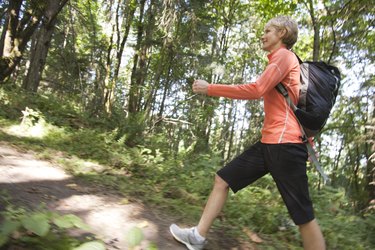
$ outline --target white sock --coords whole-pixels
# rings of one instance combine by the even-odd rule
[[[205,238],[203,236],[202,237],[198,231],[197,227],[194,227],[193,230],[194,235],[197,240],[200,241],[205,241]]]

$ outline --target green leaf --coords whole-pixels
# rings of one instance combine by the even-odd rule
[[[59,216],[53,219],[54,224],[60,228],[64,228],[64,229],[76,227],[82,229],[88,230],[89,228],[82,220],[82,219],[77,216],[72,214],[67,214],[69,215]]]
[[[131,228],[127,234],[127,240],[129,244],[130,247],[134,247],[138,245],[142,242],[143,238],[143,233],[141,229],[137,227],[133,227],[132,230]]]
[[[76,248],[73,249],[75,250],[105,250],[105,245],[102,243],[98,241],[90,241],[92,242],[87,242],[83,244]]]
[[[49,231],[50,227],[50,226],[47,215],[46,215],[42,213],[37,213],[27,218],[22,219],[21,223],[26,229],[32,232],[37,235],[42,237],[47,235]]]
[[[21,225],[22,224],[18,221],[7,220],[1,225],[0,230],[0,234],[3,235],[7,236],[18,229]]]
[[[54,224],[60,228],[62,228],[66,229],[74,227],[74,224],[68,219],[64,216],[60,216],[60,217],[55,218],[53,221]]]
[[[145,249],[148,250],[158,250],[158,247],[153,243],[152,243]]]
[[[74,225],[77,229],[78,228],[85,230],[90,230],[90,227],[86,224],[79,218],[78,219],[80,220],[76,220],[74,221]]]

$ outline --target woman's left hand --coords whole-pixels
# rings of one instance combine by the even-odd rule
[[[207,81],[203,80],[195,80],[193,84],[193,92],[199,94],[207,94],[208,88],[209,83]]]

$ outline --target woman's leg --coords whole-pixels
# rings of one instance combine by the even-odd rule
[[[229,188],[228,184],[219,176],[216,174],[213,188],[209,197],[202,215],[197,228],[200,235],[204,237],[207,237],[208,232],[215,219],[221,211],[226,201],[228,194]]]
[[[299,228],[303,242],[304,249],[307,250],[322,250],[326,249],[325,244],[325,242],[322,233],[318,224],[316,220],[315,219],[307,223],[300,225],[299,224]]]

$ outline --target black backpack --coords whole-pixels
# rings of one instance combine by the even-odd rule
[[[297,56],[300,63],[301,73],[301,86],[298,105],[296,106],[288,99],[288,103],[293,110],[307,137],[315,136],[324,126],[329,116],[331,109],[335,103],[338,92],[340,86],[341,76],[338,68],[321,61],[317,62],[309,61],[304,62]],[[284,97],[289,98],[285,88],[280,82],[276,87],[278,91],[284,95]]]

